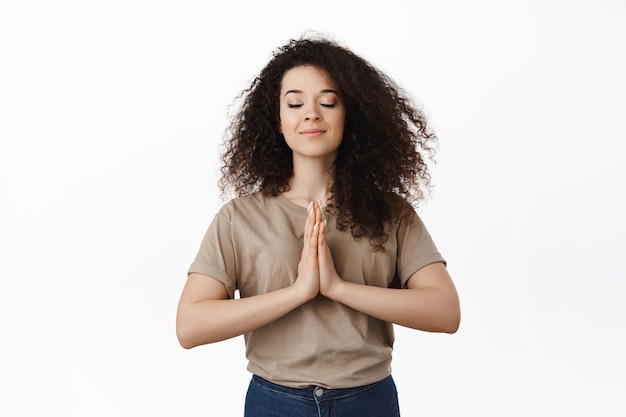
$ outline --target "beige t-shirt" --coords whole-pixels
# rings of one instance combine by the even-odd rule
[[[244,335],[249,371],[278,384],[293,387],[317,385],[329,388],[355,387],[378,381],[390,375],[394,334],[392,324],[362,313],[320,295],[273,322]],[[210,225],[196,257],[188,270],[216,279],[224,284],[231,299],[237,289],[242,298],[264,293],[291,285],[295,281],[303,244],[303,233],[307,211],[284,197],[266,197],[258,192],[250,195],[233,199],[221,208]],[[342,279],[360,284],[388,287],[396,275],[403,287],[414,272],[431,263],[444,261],[419,217],[411,208],[401,214],[401,222],[391,222],[387,227],[389,239],[384,245],[385,251],[372,252],[367,237],[356,242],[349,231],[343,232],[337,231],[334,215],[327,213],[327,240],[337,272]]]

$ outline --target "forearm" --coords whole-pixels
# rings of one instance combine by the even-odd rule
[[[261,327],[283,316],[305,302],[304,298],[300,296],[294,287],[289,287],[247,298],[221,300],[211,299],[201,301],[179,307],[177,318],[177,334],[182,347],[189,348],[235,337]]]
[[[406,289],[391,289],[358,284],[342,281],[328,297],[361,312],[385,321],[420,330],[436,332],[454,333],[458,328],[460,320],[460,308],[456,291],[433,287]]]

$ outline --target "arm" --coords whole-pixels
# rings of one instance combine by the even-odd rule
[[[216,342],[237,336],[263,326],[281,317],[307,300],[296,292],[293,286],[285,288],[268,293],[241,299],[228,299],[228,295],[223,284],[215,279],[196,273],[190,273],[182,293],[178,307],[176,325],[177,336],[181,345],[185,348],[190,348],[200,345]]]
[[[318,223],[321,222],[321,210],[311,210],[305,224],[303,252],[298,267],[298,276],[295,283],[291,286],[267,293],[239,299],[228,299],[228,294],[223,284],[215,279],[196,273],[190,273],[179,300],[176,322],[176,331],[179,342],[186,349],[231,338],[248,332],[263,326],[283,316],[300,305],[313,298],[319,293],[319,274],[317,250],[319,231]]]
[[[334,267],[330,252],[326,244],[323,225],[319,241],[320,275],[320,292],[327,297],[359,311],[385,321],[420,330],[435,332],[455,333],[458,328],[460,321],[460,309],[458,295],[454,285],[443,263],[434,263],[421,268],[410,277],[407,283],[408,289],[395,289],[370,286],[352,283],[344,281],[339,277]]]

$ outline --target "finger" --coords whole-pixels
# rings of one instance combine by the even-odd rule
[[[306,240],[310,239],[313,230],[313,226],[315,222],[314,219],[315,214],[314,211],[314,205],[312,200],[307,208],[307,217],[305,223],[304,235],[304,239]]]
[[[307,215],[310,215],[312,210],[313,210],[314,202],[311,200],[307,207]]]
[[[318,247],[318,253],[323,254],[326,247],[326,227],[327,225],[326,220],[322,220],[319,224],[319,228]]]
[[[312,239],[316,241],[315,244],[317,244],[317,241],[319,237],[320,227],[320,222],[316,221],[314,225],[313,230]]]
[[[314,204],[315,210],[315,217],[316,223],[321,223],[323,219],[322,213],[322,209],[320,200],[319,200]]]
[[[314,202],[311,207],[310,214],[308,219],[310,232],[308,236],[308,239],[305,243],[305,245],[308,249],[307,253],[309,253],[313,256],[317,257],[317,252],[319,236],[319,231],[320,223],[318,222],[319,214],[319,209]]]

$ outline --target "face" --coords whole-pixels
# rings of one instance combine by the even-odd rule
[[[332,162],[336,156],[337,150],[342,140],[345,120],[345,108],[344,103],[335,84],[323,70],[310,66],[299,66],[291,69],[284,74],[281,85],[280,100],[280,130],[288,145],[292,149],[294,157],[319,158]]]

